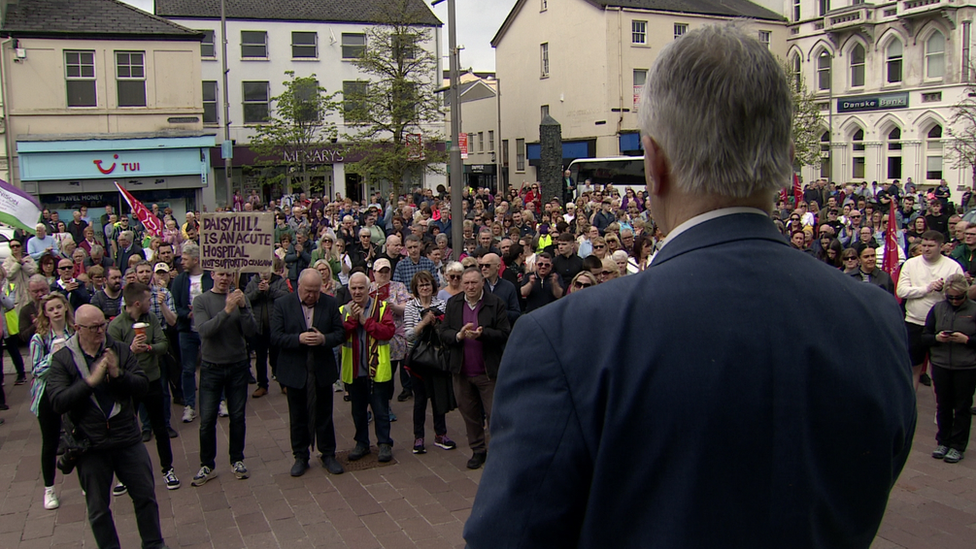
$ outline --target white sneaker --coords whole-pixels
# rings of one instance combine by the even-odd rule
[[[196,415],[192,406],[185,406],[182,418],[183,423],[190,423],[195,419]]]
[[[227,417],[229,416],[229,412],[227,406],[226,401],[220,401],[219,405],[218,412],[219,417]]]
[[[47,510],[54,510],[59,508],[60,504],[59,500],[53,488],[45,490],[44,499],[44,508]]]

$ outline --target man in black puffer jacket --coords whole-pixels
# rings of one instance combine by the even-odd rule
[[[75,438],[87,438],[91,448],[81,456],[77,464],[79,479],[86,496],[89,521],[98,547],[119,547],[119,540],[109,506],[111,498],[113,475],[126,485],[134,506],[143,547],[152,548],[165,547],[161,532],[150,458],[142,442],[131,399],[145,396],[149,383],[146,374],[139,368],[135,354],[123,343],[105,340],[107,323],[102,312],[92,305],[82,305],[75,313],[75,335],[68,340],[67,345],[53,355],[46,388],[55,412],[68,415],[78,431]]]

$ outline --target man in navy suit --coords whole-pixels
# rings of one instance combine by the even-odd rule
[[[344,332],[337,302],[333,297],[322,293],[323,280],[320,273],[314,269],[305,269],[300,274],[297,291],[275,301],[271,322],[271,344],[279,348],[277,380],[288,389],[287,394],[291,432],[290,436],[295,462],[291,470],[291,476],[301,476],[308,467],[313,432],[322,455],[323,466],[333,474],[340,474],[345,471],[335,458],[336,442],[333,419],[333,383],[339,379],[333,349],[344,341]],[[309,418],[309,402],[313,403],[314,417]]]
[[[868,548],[877,532],[889,494],[910,452],[916,416],[906,333],[897,304],[882,289],[858,282],[788,246],[768,216],[776,191],[790,181],[792,101],[789,79],[766,47],[734,27],[715,25],[690,32],[661,50],[641,97],[640,112],[646,178],[653,218],[669,237],[646,271],[579,292],[520,318],[498,372],[490,456],[464,535],[470,547],[631,547]],[[620,303],[612,317],[606,316],[607,303]]]

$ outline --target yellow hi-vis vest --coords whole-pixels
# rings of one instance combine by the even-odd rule
[[[378,356],[379,360],[377,367],[376,374],[374,382],[384,382],[392,380],[392,373],[390,341],[377,341]],[[353,365],[353,342],[355,335],[346,338],[342,348],[341,363],[341,378],[343,383],[350,384],[354,381],[354,372],[358,365]],[[339,308],[344,323],[352,313],[346,304]],[[379,317],[382,318],[387,306],[386,301],[380,301],[380,308]],[[367,343],[367,348],[369,348],[372,338],[366,333]]]

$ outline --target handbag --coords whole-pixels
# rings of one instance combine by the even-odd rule
[[[450,372],[450,357],[449,352],[441,343],[432,327],[428,327],[421,335],[417,343],[412,349],[410,353],[410,363],[411,367],[418,367],[443,372]]]
[[[66,475],[71,473],[79,460],[90,448],[90,442],[86,436],[74,425],[68,414],[63,414],[62,419],[62,428],[57,453],[60,456],[57,462],[57,467],[62,473]]]

